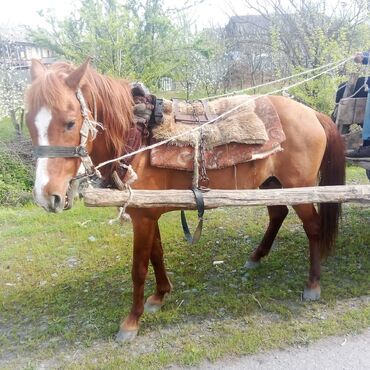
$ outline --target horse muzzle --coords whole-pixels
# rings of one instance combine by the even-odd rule
[[[55,191],[51,194],[38,194],[34,188],[33,195],[34,199],[37,205],[38,205],[44,209],[48,212],[59,213],[64,210],[68,210],[73,207],[75,195],[77,194],[78,185],[76,182],[72,182],[68,187],[67,191],[64,195]]]
[[[58,213],[63,211],[65,208],[66,201],[65,200],[66,197],[61,195],[57,193],[54,193],[50,195],[47,195],[43,194],[44,195],[37,194],[36,190],[34,188],[33,193],[33,197],[36,204],[41,207],[48,212]]]
[[[57,213],[62,212],[65,208],[66,200],[65,202],[65,198],[58,194],[54,194],[49,197],[49,211],[52,212]]]

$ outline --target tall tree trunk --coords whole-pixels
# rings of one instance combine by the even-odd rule
[[[22,134],[23,132],[24,126],[25,110],[24,108],[21,109],[20,120],[20,128]]]
[[[186,100],[188,101],[190,97],[190,82],[188,81],[186,81]]]
[[[16,112],[15,110],[11,110],[10,114],[13,126],[16,131],[17,136],[21,136],[22,132],[21,131],[21,127],[17,119]]]

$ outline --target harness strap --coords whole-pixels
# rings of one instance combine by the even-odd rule
[[[196,229],[193,235],[191,235],[186,218],[185,211],[181,209],[181,222],[183,230],[185,237],[189,244],[196,244],[199,240],[201,236],[202,232],[203,223],[204,207],[204,200],[202,192],[198,188],[194,188],[190,189],[193,191],[196,202],[197,209],[198,213],[198,224]]]
[[[70,181],[72,181],[86,177],[90,177],[94,175],[101,177],[100,172],[95,168],[87,150],[89,134],[94,141],[98,131],[98,127],[104,129],[101,123],[89,119],[89,110],[80,88],[78,88],[76,92],[76,96],[80,104],[81,114],[83,118],[83,122],[80,131],[80,146],[54,146],[50,145],[46,146],[34,146],[33,153],[36,158],[80,158],[82,163],[85,168],[85,174],[76,176]],[[96,109],[95,99],[93,95],[94,105],[94,111]]]
[[[46,145],[48,146],[35,146],[33,149],[34,156],[37,158],[76,158],[87,157],[88,153],[84,145],[76,146],[52,146]]]
[[[208,121],[209,121],[213,120],[217,118],[217,115],[211,112],[210,108],[208,102],[209,104],[208,100],[203,99],[201,100],[200,100],[203,105],[204,111],[205,116]]]
[[[180,104],[185,102],[182,100],[176,99],[172,99],[173,107],[172,105],[175,122],[181,122],[187,124],[201,124],[212,120],[217,118],[217,115],[211,112],[210,108],[206,100],[200,100],[186,101],[192,109],[192,113],[182,112],[180,108]],[[195,112],[194,103],[200,104],[199,108],[199,112]]]
[[[155,101],[154,108],[150,122],[150,123],[154,124],[153,123],[157,125],[163,122],[163,116],[164,104],[164,100],[160,98],[155,97]]]

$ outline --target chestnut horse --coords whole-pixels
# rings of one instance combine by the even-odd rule
[[[90,67],[88,61],[77,68],[67,63],[57,63],[46,69],[39,61],[33,61],[31,69],[32,83],[26,95],[27,114],[26,118],[33,144],[37,148],[59,148],[63,152],[67,146],[75,148],[81,143],[81,129],[84,119],[76,92],[80,91],[85,99],[90,119],[96,111],[96,120],[103,125],[89,131],[86,141],[86,149],[95,165],[121,155],[130,130],[134,125],[132,110],[133,105],[129,84],[122,80],[116,80],[99,74]],[[321,185],[339,185],[344,183],[345,165],[343,144],[337,129],[329,117],[290,99],[280,96],[269,96],[270,100],[277,112],[286,136],[282,151],[267,158],[237,165],[235,174],[233,167],[208,171],[209,187],[220,189],[283,188]],[[166,273],[158,221],[161,215],[173,209],[165,208],[127,209],[132,219],[134,236],[132,276],[133,284],[133,303],[130,313],[121,324],[117,339],[122,341],[134,339],[139,327],[139,320],[145,309],[152,312],[158,310],[163,304],[165,295],[171,291],[171,284]],[[320,260],[331,252],[337,235],[340,204],[321,204],[317,211],[312,203],[293,206],[302,223],[309,242],[310,260],[309,276],[304,291],[304,298],[309,300],[320,299]],[[82,158],[64,154],[52,155],[46,153],[38,155],[34,192],[35,201],[48,212],[61,212],[66,206],[71,207],[71,195],[68,190],[70,181],[76,175]],[[192,174],[185,171],[155,168],[150,165],[149,151],[144,151],[133,158],[132,165],[139,178],[133,185],[133,189],[190,189],[192,185]],[[269,225],[261,242],[251,255],[246,267],[254,267],[268,254],[277,233],[288,212],[287,206],[268,206]],[[149,259],[155,269],[156,291],[144,302],[144,284],[147,274]],[[102,175],[106,182],[110,182],[114,164],[103,168]]]

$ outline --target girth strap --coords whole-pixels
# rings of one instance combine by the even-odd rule
[[[199,240],[201,236],[202,232],[203,223],[204,207],[204,200],[202,192],[197,188],[193,187],[195,188],[190,189],[193,191],[196,202],[198,213],[198,224],[196,229],[193,235],[191,235],[186,218],[185,212],[181,209],[181,222],[185,237],[189,244],[196,244]]]

